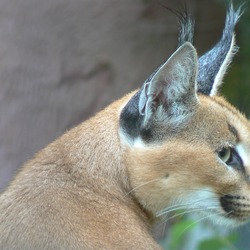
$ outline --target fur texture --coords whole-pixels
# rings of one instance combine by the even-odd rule
[[[233,56],[238,50],[234,43],[234,33],[233,33],[235,26],[239,19],[241,15],[241,6],[235,12],[232,5],[231,5],[228,11],[226,19],[225,26],[221,40],[216,44],[214,48],[202,56],[199,60],[199,72],[197,80],[199,84],[198,85],[198,91],[204,94],[216,95],[219,87],[222,83],[222,80],[227,68],[231,62]]]
[[[0,196],[0,249],[123,249],[161,249],[151,235],[151,225],[157,217],[165,216],[170,211],[183,208],[201,212],[217,224],[232,226],[248,221],[250,214],[250,123],[242,114],[221,97],[215,96],[219,84],[217,80],[218,71],[221,79],[233,55],[233,28],[240,14],[231,7],[228,13],[226,24],[222,39],[212,50],[199,60],[195,49],[190,42],[184,42],[162,66],[145,82],[141,89],[130,94],[115,102],[92,118],[63,135],[40,152],[24,166],[9,186]],[[209,87],[197,83],[197,79],[206,84],[207,75],[214,78],[208,82]],[[223,58],[210,56],[219,51]],[[206,67],[208,61],[218,68]]]

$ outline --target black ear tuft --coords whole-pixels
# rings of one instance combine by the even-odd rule
[[[186,42],[191,42],[189,43],[193,44],[194,30],[194,21],[189,13],[187,3],[185,2],[183,2],[183,6],[179,6],[182,7],[178,10],[179,9],[174,9],[167,6],[163,5],[162,6],[172,13],[177,17],[179,24],[179,28],[178,47],[179,47],[185,43]]]
[[[194,25],[195,23],[193,19],[189,13],[188,10],[186,3],[187,2],[184,2],[184,6],[179,10],[173,9],[163,5],[164,9],[165,8],[176,16],[178,20],[179,25],[179,29],[178,44],[177,48],[181,46],[186,42],[193,44],[194,34]],[[145,82],[150,82],[153,77],[157,71],[158,71],[161,66],[160,66],[149,76]]]
[[[186,42],[190,42],[192,44],[193,44],[194,30],[194,21],[191,17],[189,13],[186,11],[182,13],[179,13],[178,17],[180,30],[179,29],[178,48]]]

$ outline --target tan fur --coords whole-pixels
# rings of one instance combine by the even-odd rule
[[[0,249],[127,249],[128,244],[132,249],[138,249],[143,246],[153,249],[159,249],[149,234],[147,214],[141,212],[140,208],[135,200],[126,194],[130,189],[127,171],[122,161],[122,151],[117,133],[119,109],[124,100],[115,103],[88,121],[67,133],[36,155],[36,157],[25,165],[22,170],[0,198],[0,230],[1,234]]]
[[[234,171],[228,171],[227,167],[222,167],[216,156],[215,151],[220,146],[221,142],[226,142],[236,143],[236,139],[228,129],[227,121],[233,125],[240,133],[241,142],[244,142],[248,149],[248,156],[250,153],[250,124],[247,119],[221,97],[211,97],[199,96],[200,102],[199,110],[183,132],[174,138],[169,137],[168,141],[159,146],[148,147],[128,150],[128,167],[131,173],[131,182],[133,187],[141,187],[134,190],[136,196],[146,208],[151,210],[154,213],[171,205],[176,203],[178,199],[182,199],[190,193],[206,188],[213,190],[216,196],[229,193],[236,195],[245,197],[246,208],[243,218],[239,218],[240,221],[250,218],[250,191],[249,180],[246,181],[246,177],[241,174]],[[250,165],[246,165],[246,173],[250,176]],[[142,184],[148,182],[147,186]]]
[[[229,43],[222,50],[228,49],[227,55],[222,53],[219,63],[214,63],[210,57],[211,53],[204,57],[203,64],[199,64],[195,48],[189,42],[183,43],[140,89],[115,102],[92,118],[66,133],[37,154],[34,159],[26,164],[0,197],[0,249],[30,250],[59,249],[161,249],[151,235],[151,226],[156,218],[168,215],[169,211],[183,209],[200,212],[212,221],[225,226],[234,226],[247,221],[250,217],[250,123],[243,115],[221,97],[215,96],[226,68],[218,70],[228,64],[227,60],[232,57],[233,41],[231,31],[226,31],[223,36]],[[231,9],[228,15],[226,28],[231,27],[231,20],[235,24],[240,13]],[[199,70],[209,74],[209,86],[204,78],[197,82]],[[205,61],[220,68],[211,67],[213,72],[207,72],[209,67],[201,68]],[[212,52],[218,54],[217,50]]]
[[[239,136],[250,145],[250,133],[249,122],[237,111],[221,98],[215,98],[200,96],[200,107],[193,120],[177,138],[170,139],[161,145],[136,149],[119,140],[117,120],[121,109],[132,94],[114,103],[91,119],[68,132],[39,153],[29,162],[24,167],[0,198],[0,224],[1,238],[0,243],[1,249],[128,249],[160,249],[150,234],[149,226],[152,218],[148,214],[154,214],[192,192],[204,187],[210,187],[217,193],[232,193],[245,196],[249,207],[250,205],[249,186],[240,175],[221,167],[214,154],[214,149],[226,138],[233,143],[235,139],[227,128],[227,121],[233,124],[240,132],[243,127],[243,133]],[[250,214],[250,209],[248,209],[247,218]],[[212,140],[207,143],[209,136]]]
[[[148,225],[148,218],[146,213],[142,213],[137,201],[132,196],[125,196],[130,189],[128,174],[123,162],[123,149],[119,142],[117,121],[120,107],[125,100],[121,100],[115,103],[88,121],[67,133],[36,155],[36,157],[25,165],[22,170],[0,198],[0,230],[1,234],[0,249],[125,249],[129,248],[138,249],[144,246],[151,250],[159,248],[150,235]]]

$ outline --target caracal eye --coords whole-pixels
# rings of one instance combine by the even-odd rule
[[[219,158],[225,163],[227,164],[229,161],[231,157],[232,153],[232,149],[229,147],[225,147],[221,149],[218,153]]]
[[[244,167],[243,162],[239,154],[235,148],[231,147],[225,147],[218,151],[218,155],[221,160],[228,166],[233,167],[233,168],[243,172],[245,171]]]

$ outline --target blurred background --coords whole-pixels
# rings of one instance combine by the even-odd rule
[[[130,91],[138,88],[153,71],[170,56],[177,46],[178,24],[176,16],[167,10],[162,5],[178,10],[183,10],[185,1],[167,0],[56,0],[0,0],[0,186],[0,190],[4,189],[23,163],[30,158],[38,151],[70,128],[85,120],[101,109]],[[246,9],[237,28],[237,43],[240,47],[239,53],[235,56],[234,61],[227,75],[222,92],[230,102],[234,104],[249,117],[250,113],[250,85],[249,81],[250,73],[250,48],[249,44],[250,36],[250,12],[246,3]],[[209,233],[201,235],[200,225],[190,226],[188,239],[184,240],[185,233],[171,237],[178,243],[166,241],[166,234],[174,234],[176,229],[163,230],[160,226],[156,229],[156,235],[163,245],[171,246],[170,250],[178,249],[197,249],[201,250],[210,249],[238,249],[245,250],[250,249],[250,243],[248,237],[250,230],[247,226],[228,236],[219,239],[210,229],[202,230]],[[218,0],[185,0],[188,9],[196,21],[195,34],[195,45],[200,56],[216,43],[220,37],[224,25],[226,6],[226,1]],[[185,218],[176,224],[181,228],[185,226],[187,222]],[[199,242],[191,248],[186,248],[190,242]],[[235,6],[241,2],[234,0]],[[208,226],[202,225],[203,229]]]

